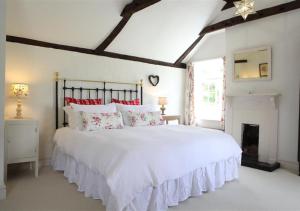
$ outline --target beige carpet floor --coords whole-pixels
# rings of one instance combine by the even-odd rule
[[[197,198],[192,198],[182,203],[177,207],[170,208],[169,211],[265,211],[300,211],[300,177],[285,170],[281,169],[271,173],[266,172],[244,167],[242,166],[240,180],[229,183],[222,188],[214,192],[207,193]],[[95,211],[105,211],[105,208],[101,205],[101,201],[85,198],[83,194],[78,192],[76,185],[68,183],[61,172],[53,172],[50,167],[45,167],[40,170],[40,177],[34,178],[32,172],[21,170],[10,173],[7,184],[7,199],[0,202],[0,211]]]

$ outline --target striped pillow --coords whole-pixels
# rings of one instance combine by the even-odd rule
[[[69,104],[72,103],[82,105],[101,105],[102,103],[102,99],[78,99],[69,97],[65,97],[65,101],[67,105],[71,105]]]
[[[115,103],[127,105],[140,105],[140,99],[131,100],[127,101],[126,100],[122,100],[114,99],[113,97],[112,102],[113,103]]]

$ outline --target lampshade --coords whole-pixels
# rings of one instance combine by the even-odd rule
[[[167,97],[159,97],[159,105],[167,105],[168,104]]]
[[[28,96],[29,92],[29,88],[28,84],[16,83],[12,84],[11,87],[12,95],[18,97],[24,97]]]

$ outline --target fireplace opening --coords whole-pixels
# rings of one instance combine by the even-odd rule
[[[247,161],[252,161],[257,162],[258,160],[259,139],[259,125],[251,124],[242,124],[242,152],[243,150],[242,156],[242,160]]]

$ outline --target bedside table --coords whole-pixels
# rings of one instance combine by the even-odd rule
[[[180,115],[162,115],[162,119],[167,122],[165,123],[168,124],[170,120],[171,121],[176,120],[178,121],[178,125],[179,123],[180,125],[181,117]]]
[[[20,163],[29,162],[34,162],[35,172],[35,177],[39,176],[38,175],[39,139],[39,132],[38,121],[30,119],[10,119],[5,121],[5,136],[6,158],[6,169],[8,164]]]

